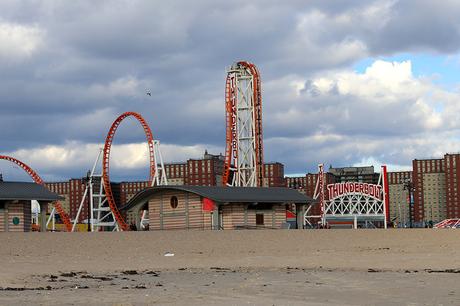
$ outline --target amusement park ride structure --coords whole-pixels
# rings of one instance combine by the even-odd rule
[[[319,200],[316,205],[320,205],[320,215],[311,215],[310,212],[313,206],[311,204],[304,213],[304,226],[312,228],[317,226],[321,228],[327,228],[331,223],[352,222],[354,228],[358,228],[358,221],[363,221],[367,227],[369,225],[374,226],[374,222],[382,222],[385,229],[389,218],[388,180],[386,166],[382,166],[380,176],[377,184],[371,184],[359,182],[352,182],[338,183],[325,185],[324,165],[319,163],[317,181],[313,200]],[[327,198],[326,195],[326,187],[327,189]]]
[[[106,139],[104,148],[100,150],[99,154],[92,168],[87,177],[87,185],[73,224],[70,218],[64,210],[59,202],[55,202],[49,218],[46,224],[48,225],[52,219],[54,225],[54,215],[56,211],[65,225],[65,230],[69,232],[74,231],[86,198],[88,198],[90,205],[90,213],[91,231],[99,231],[102,227],[117,230],[129,230],[129,226],[124,220],[116,205],[110,185],[109,169],[110,155],[110,151],[114,136],[117,128],[126,117],[133,117],[139,121],[145,132],[149,149],[150,179],[150,186],[168,184],[158,140],[154,140],[150,127],[145,120],[140,114],[133,112],[126,112],[119,116],[113,123],[109,131]],[[4,160],[12,162],[22,168],[37,184],[44,185],[44,182],[38,174],[29,166],[16,158],[4,155],[0,155],[0,160]],[[102,172],[96,175],[96,169],[102,160]],[[145,210],[142,214],[141,226],[147,220]]]
[[[259,71],[254,64],[244,61],[240,61],[231,66],[227,71],[225,100],[226,108],[226,152],[223,179],[223,184],[228,186],[251,187],[261,187],[263,184],[263,148],[261,83]]]
[[[153,135],[149,126],[145,120],[140,114],[133,112],[126,112],[119,116],[113,123],[107,135],[104,148],[100,150],[92,169],[88,174],[87,181],[87,186],[79,207],[72,229],[74,232],[81,211],[86,199],[88,198],[90,209],[90,216],[88,221],[91,223],[90,228],[91,231],[99,231],[103,228],[108,228],[114,230],[129,230],[129,226],[124,220],[118,209],[111,189],[109,171],[110,153],[111,147],[116,130],[120,124],[125,118],[130,117],[137,119],[143,128],[145,133],[149,150],[149,170],[150,176],[149,181],[151,186],[168,184],[164,167],[163,159],[161,154],[159,141],[153,139]],[[147,216],[147,212],[143,211],[142,215],[141,226],[148,222]],[[97,175],[96,170],[100,164],[101,158],[102,154],[102,172]]]

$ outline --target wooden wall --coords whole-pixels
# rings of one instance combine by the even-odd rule
[[[21,203],[11,203],[11,202],[7,204],[8,208],[8,231],[11,232],[23,232],[24,230],[24,221],[23,204]],[[18,217],[20,219],[20,223],[18,225],[14,225],[13,223],[13,219],[14,217]]]
[[[237,227],[243,227],[251,223],[245,222],[246,204],[240,204],[234,203],[236,204],[228,204],[221,207],[222,215],[222,228],[226,230],[229,229],[234,229]],[[254,219],[254,226],[255,224],[255,217]]]
[[[5,202],[5,208],[0,210],[0,232],[3,232],[7,230],[10,232],[18,232],[31,231],[31,201],[20,201],[15,203],[11,202]],[[13,218],[19,218],[19,224],[13,224]]]
[[[282,224],[286,222],[286,206],[284,205],[275,205],[274,208],[274,227],[277,228],[281,228]]]
[[[285,205],[281,204],[274,204],[272,209],[266,209],[262,210],[256,209],[248,209],[247,204],[239,203],[234,203],[232,204],[228,204],[221,207],[222,219],[221,217],[223,229],[248,228],[281,228],[281,223],[286,222]],[[260,226],[256,225],[256,214],[264,214],[264,225]]]
[[[203,212],[202,207],[201,197],[194,194],[182,191],[165,191],[153,196],[149,201],[149,230],[172,229],[211,229],[211,213],[207,212]],[[177,197],[178,203],[177,207],[173,208],[171,205],[171,199],[173,196]]]

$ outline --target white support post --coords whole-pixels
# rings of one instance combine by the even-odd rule
[[[88,192],[88,186],[87,186],[84,193],[79,206],[76,216],[74,220],[72,228],[72,232],[74,232],[75,231],[76,225],[78,222],[79,217],[85,200]]]
[[[53,206],[53,208],[48,219],[46,223],[46,228],[48,227],[50,222],[51,222],[52,219],[53,221],[52,225],[54,223],[54,219],[55,209]],[[46,215],[44,215],[43,218],[46,218]],[[54,229],[54,224],[53,226],[53,231]]]
[[[94,232],[94,200],[92,194],[93,196],[93,185],[92,178],[88,183],[90,198],[89,196],[90,206],[90,221],[89,219],[90,224],[90,228],[91,232]]]
[[[155,186],[168,185],[168,182],[166,173],[160,148],[160,141],[158,140],[154,140],[153,143],[154,152],[155,168],[155,172],[154,177],[152,180],[151,186]]]

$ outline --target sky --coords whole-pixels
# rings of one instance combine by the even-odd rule
[[[277,161],[285,164],[285,174],[292,175],[316,172],[318,162],[337,167],[360,165],[388,165],[390,171],[411,169],[412,159],[439,157],[460,150],[460,2],[451,0],[360,1],[356,0],[313,1],[220,1],[208,0],[186,1],[152,1],[120,0],[106,1],[2,0],[0,6],[0,153],[13,156],[28,164],[48,181],[82,177],[93,164],[115,118],[127,111],[138,112],[145,118],[159,142],[165,162],[181,161],[202,156],[205,150],[214,154],[225,153],[225,114],[224,103],[226,68],[240,60],[252,61],[260,70],[262,83],[264,151],[265,162]],[[142,128],[134,119],[128,118],[119,126],[111,152],[111,179],[116,180],[145,180],[148,175],[148,150]],[[0,160],[0,171],[6,179],[28,179],[20,168]]]

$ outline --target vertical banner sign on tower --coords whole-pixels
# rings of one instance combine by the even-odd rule
[[[324,199],[325,201],[324,194],[324,166],[323,164],[319,164],[318,167],[318,180],[319,196],[321,212],[321,222],[323,227],[324,227],[326,222],[325,218],[325,214]]]
[[[385,216],[386,222],[389,222],[390,221],[389,212],[389,186],[387,169],[386,165],[383,165],[382,167],[383,181],[383,194],[384,200]]]

